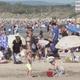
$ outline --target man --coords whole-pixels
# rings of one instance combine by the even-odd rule
[[[55,51],[56,50],[55,47],[56,43],[57,45],[58,35],[58,30],[57,26],[55,22],[52,22],[51,24],[53,28],[52,37],[51,41],[52,39],[52,45],[50,47],[51,51]]]
[[[13,41],[12,45],[13,43],[12,48],[12,50],[14,58],[14,64],[16,64],[17,60],[16,59],[16,55],[20,53],[20,47],[22,43],[22,42],[19,36],[14,36],[17,38]]]
[[[56,43],[57,45],[58,35],[58,29],[56,23],[53,22],[52,24],[53,30],[52,37],[53,45],[55,48]]]

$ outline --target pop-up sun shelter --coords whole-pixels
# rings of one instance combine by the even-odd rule
[[[75,26],[70,25],[66,25],[67,29],[72,32],[80,33],[80,29]]]

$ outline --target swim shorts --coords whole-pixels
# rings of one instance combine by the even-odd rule
[[[31,64],[26,64],[27,69],[28,71],[32,70],[32,68]]]

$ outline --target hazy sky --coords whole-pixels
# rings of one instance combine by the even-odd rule
[[[0,0],[1,1],[44,1],[49,2],[53,2],[66,3],[73,3],[71,2],[80,1],[78,0]]]

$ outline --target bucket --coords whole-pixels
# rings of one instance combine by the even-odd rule
[[[47,74],[48,77],[52,77],[52,72],[50,71],[48,71]]]

